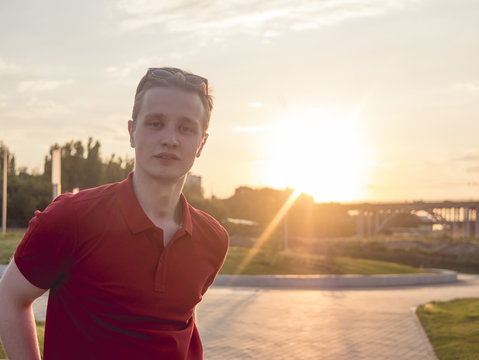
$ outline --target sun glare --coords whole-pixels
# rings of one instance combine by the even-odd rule
[[[297,192],[302,192],[312,195],[316,201],[351,201],[360,199],[364,192],[361,185],[361,177],[366,169],[367,149],[361,138],[361,133],[357,123],[357,114],[347,114],[329,109],[308,109],[290,114],[273,128],[265,142],[265,150],[268,155],[263,168],[263,178],[265,183],[275,187],[291,187]]]

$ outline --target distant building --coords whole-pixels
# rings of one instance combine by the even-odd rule
[[[201,180],[201,176],[194,175],[190,173],[188,173],[187,178],[185,183],[184,192],[188,194],[190,196],[203,198],[203,195]]]

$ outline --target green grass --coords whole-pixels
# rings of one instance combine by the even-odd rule
[[[44,322],[38,321],[36,323],[37,336],[40,348],[40,351],[43,356],[43,352],[44,332]],[[4,351],[2,343],[0,341],[0,359],[6,359],[7,357],[5,351]]]
[[[282,251],[278,252],[273,256],[270,249],[261,249],[252,259],[241,274],[256,275],[289,274],[361,274],[365,275],[392,274],[423,273],[424,272],[416,268],[389,262],[341,256],[333,256],[326,258],[307,251]],[[15,250],[23,235],[22,232],[14,233],[0,234],[0,264],[8,264]],[[221,271],[222,274],[234,274],[240,263],[246,256],[250,249],[245,247],[230,247],[226,261]]]
[[[281,251],[274,258],[265,251],[260,250],[252,259],[241,274],[250,275],[296,274],[358,274],[367,275],[390,274],[401,274],[424,273],[424,271],[412,267],[380,261],[341,257],[328,258],[305,252]],[[235,274],[238,267],[242,261],[248,254],[249,248],[237,247],[230,247],[226,261],[220,273],[223,274]]]
[[[18,244],[22,238],[24,233],[22,232],[15,232],[9,233],[7,232],[6,234],[0,233],[0,264],[7,264],[9,263]]]
[[[394,274],[411,274],[426,273],[426,272],[417,268],[390,262],[375,260],[344,257],[334,257],[334,263],[336,267],[334,273],[337,274],[356,274],[371,275]]]
[[[479,355],[479,298],[473,298],[471,299],[458,299],[446,302],[432,302],[422,306],[417,309],[417,314],[432,344],[437,355],[440,360],[452,360],[459,359],[463,360],[474,359],[478,359]]]

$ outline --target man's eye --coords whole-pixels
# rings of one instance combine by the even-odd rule
[[[180,131],[183,132],[191,132],[192,130],[193,129],[187,126],[182,125],[181,127],[180,125]]]
[[[152,122],[151,122],[148,124],[152,127],[156,128],[160,127],[161,123],[156,121]]]

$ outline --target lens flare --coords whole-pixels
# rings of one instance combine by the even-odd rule
[[[277,227],[288,212],[291,207],[294,203],[297,198],[301,193],[299,190],[295,190],[286,201],[282,206],[251,248],[246,256],[239,265],[235,272],[235,275],[241,274],[244,270],[258,253],[268,239]]]

